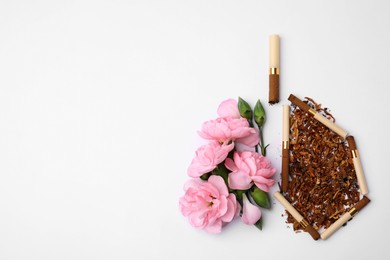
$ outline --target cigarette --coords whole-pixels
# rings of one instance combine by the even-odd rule
[[[281,193],[275,191],[274,196],[283,206],[293,217],[303,228],[303,229],[311,235],[314,240],[318,240],[320,238],[320,234],[310,225],[308,223],[300,213],[285,199]]]
[[[365,195],[354,207],[343,215],[323,232],[322,231],[321,237],[324,241],[325,240],[335,232],[343,225],[352,218],[363,208],[371,201]]]
[[[269,104],[274,104],[279,102],[279,75],[280,57],[279,36],[277,35],[270,35],[269,38]]]
[[[311,115],[318,121],[333,131],[344,139],[345,139],[348,134],[348,132],[343,129],[322,115],[308,105],[292,94],[291,94],[288,99],[290,102],[297,106],[304,111],[310,114]]]
[[[282,192],[286,192],[288,188],[289,174],[289,135],[290,123],[289,121],[290,109],[289,105],[283,105],[283,119],[282,146]]]
[[[359,154],[356,145],[355,141],[353,136],[348,136],[347,139],[348,144],[351,151],[351,154],[356,174],[358,183],[360,190],[361,194],[366,195],[368,192],[367,184],[365,179],[361,162]]]

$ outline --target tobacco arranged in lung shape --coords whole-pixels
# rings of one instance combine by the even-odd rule
[[[327,228],[336,221],[344,214],[351,210],[359,200],[360,196],[356,175],[350,149],[344,139],[314,118],[307,112],[293,105],[291,113],[290,132],[290,144],[289,173],[290,177],[287,190],[284,194],[285,197],[304,218],[317,230],[323,228]],[[334,122],[335,118],[325,109],[311,99],[307,98],[303,102],[319,113]],[[287,223],[292,223],[294,230],[302,230],[303,228],[288,212]]]
[[[303,101],[291,94],[288,99],[294,106],[291,114],[288,106],[283,107],[282,157],[281,190],[284,196],[279,192],[275,192],[274,196],[285,208],[288,216],[286,223],[292,223],[295,231],[303,230],[309,233],[315,241],[321,237],[324,241],[351,219],[371,201],[365,196],[368,192],[361,162],[354,137],[335,123],[335,118],[312,99],[308,98]],[[322,233],[318,232],[323,229]]]

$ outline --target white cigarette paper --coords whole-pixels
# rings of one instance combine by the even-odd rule
[[[348,132],[347,132],[343,129],[319,113],[315,113],[314,118],[326,126],[330,129],[332,130],[339,135],[344,139],[345,139],[348,134]]]
[[[279,68],[279,51],[280,53],[279,46],[279,36],[277,35],[270,35],[269,38],[269,67],[272,68]]]
[[[281,193],[275,191],[274,196],[283,206],[294,218],[297,222],[301,222],[304,219],[302,215],[286,200]]]
[[[321,239],[325,240],[341,227],[344,224],[352,218],[352,217],[349,212],[347,212],[342,216],[335,222],[324,231],[321,235]]]
[[[290,106],[288,105],[283,105],[283,124],[282,141],[289,141],[289,134],[290,122],[289,124]]]

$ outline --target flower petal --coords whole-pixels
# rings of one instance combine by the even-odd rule
[[[202,165],[198,163],[194,162],[192,162],[187,171],[188,176],[195,178],[199,177],[204,174],[212,171],[212,170],[217,167],[213,165]]]
[[[209,224],[204,228],[208,233],[215,234],[220,233],[222,228],[222,222],[219,218],[218,220],[214,222]]]
[[[232,99],[228,99],[220,103],[217,112],[219,117],[225,117],[240,118],[240,114],[238,108],[238,104],[236,100]]]
[[[233,189],[245,190],[250,188],[252,186],[251,184],[252,180],[248,175],[241,171],[236,171],[238,172],[233,172],[229,174],[228,180],[229,184],[229,187]]]
[[[271,186],[272,187],[274,185],[275,181],[272,179],[268,179],[261,176],[252,176],[252,179],[257,187],[262,190],[266,192],[269,192]]]
[[[227,196],[229,195],[229,193],[225,183],[222,177],[214,175],[213,175],[209,177],[208,182],[214,185],[214,187],[218,190],[220,195]]]
[[[243,209],[242,220],[245,224],[252,225],[256,223],[261,217],[261,212],[259,208],[251,203],[250,202],[246,196],[247,195],[243,194]]]
[[[275,168],[265,168],[258,170],[258,171],[256,175],[262,176],[266,178],[270,178],[274,175],[276,171]]]
[[[186,191],[191,188],[198,189],[199,187],[203,182],[202,180],[198,179],[189,179],[184,185],[183,190]]]
[[[238,169],[234,161],[230,158],[226,158],[225,163],[226,168],[230,170],[231,171],[237,171]]]
[[[220,145],[219,146],[218,148],[214,150],[214,164],[217,165],[224,161],[227,157],[230,151],[234,149],[234,143],[232,143],[228,145],[224,144]]]
[[[237,203],[236,198],[234,194],[229,194],[228,201],[228,207],[227,211],[224,216],[222,216],[221,220],[224,222],[231,222],[235,215],[236,211],[236,207]]]
[[[236,142],[243,144],[249,147],[253,147],[257,145],[259,142],[259,134],[258,130],[253,128],[253,131],[246,136],[242,138],[237,139]]]
[[[201,212],[197,212],[193,211],[188,217],[188,219],[191,225],[198,228],[203,228],[207,223],[200,213]]]

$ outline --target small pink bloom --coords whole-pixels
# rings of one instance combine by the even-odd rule
[[[214,120],[206,121],[202,126],[202,130],[197,132],[201,137],[208,140],[214,140],[219,142],[223,142],[236,141],[250,147],[257,145],[259,141],[259,135],[257,129],[250,127],[248,121],[243,118],[237,118],[228,117],[224,118],[218,118]]]
[[[228,117],[235,118],[239,118],[241,117],[238,109],[238,104],[236,100],[232,99],[228,99],[220,103],[217,112],[219,117],[223,117],[224,118]]]
[[[260,189],[267,193],[274,184],[274,180],[271,178],[275,173],[275,169],[271,167],[271,164],[266,157],[262,156],[256,152],[248,151],[244,151],[242,152],[235,152],[233,157],[234,161],[228,157],[225,161],[225,165],[228,169],[232,171],[229,175],[228,179],[230,188],[235,189],[244,190],[248,189],[252,187],[253,183]]]
[[[226,143],[221,144],[215,141],[211,141],[206,145],[200,146],[196,152],[196,156],[193,159],[188,169],[188,175],[191,177],[199,177],[204,174],[209,172],[216,168],[217,165],[223,162],[226,158],[228,154],[234,147],[234,143],[228,144],[224,144]]]
[[[205,230],[210,233],[220,233],[223,223],[231,222],[237,211],[237,202],[234,194],[229,194],[228,190],[222,177],[213,175],[206,182],[199,179],[192,179],[187,182],[184,187],[185,195],[179,199],[179,203],[180,209],[183,215],[187,217],[191,225],[197,228]]]
[[[261,210],[256,206],[252,204],[246,196],[247,195],[243,194],[243,213],[241,218],[244,223],[248,225],[252,225],[256,223],[261,217]]]

